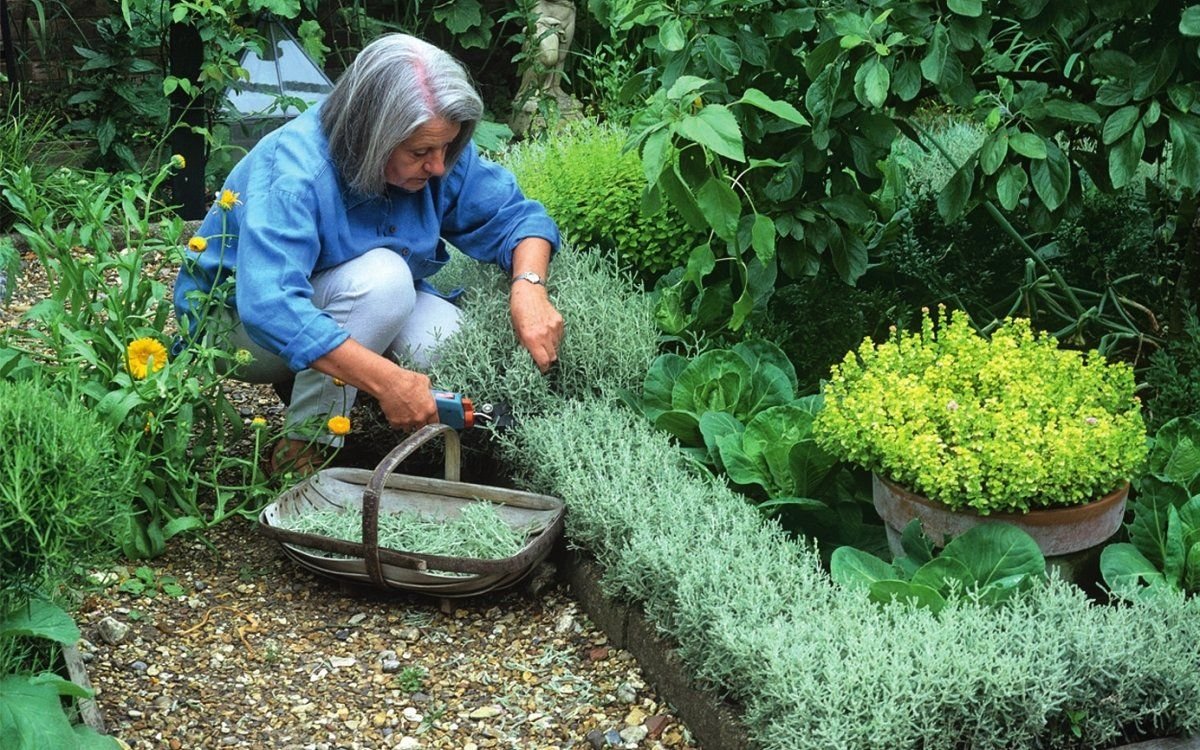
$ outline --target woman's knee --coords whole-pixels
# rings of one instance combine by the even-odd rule
[[[317,274],[313,279],[314,303],[344,325],[353,317],[365,317],[379,324],[400,326],[411,314],[415,303],[416,293],[411,272],[405,260],[397,254],[385,248],[376,248],[352,260]]]

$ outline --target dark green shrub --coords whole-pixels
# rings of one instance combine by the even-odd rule
[[[1187,311],[1182,335],[1171,338],[1164,348],[1152,353],[1142,380],[1150,390],[1145,413],[1149,429],[1153,431],[1174,418],[1200,414],[1200,382],[1196,376],[1200,369],[1200,321],[1194,308]]]
[[[642,213],[641,194],[646,182],[637,153],[623,151],[624,135],[614,128],[582,120],[556,133],[548,140],[520,144],[504,156],[504,162],[516,175],[522,189],[527,196],[543,203],[570,243],[581,248],[597,248],[614,254],[620,265],[646,275],[657,276],[683,262],[692,248],[701,241],[701,235],[687,226],[674,210],[663,209],[651,214]]]
[[[901,293],[893,288],[850,287],[830,274],[820,274],[815,277],[787,285],[778,289],[769,302],[765,321],[760,333],[777,343],[786,353],[796,369],[799,393],[815,392],[823,378],[827,377],[833,364],[840,361],[866,337],[876,338],[885,334],[889,326],[905,316]]]
[[[91,411],[35,381],[0,382],[0,431],[6,442],[0,454],[0,612],[10,611],[31,592],[54,584],[74,566],[120,548],[120,537],[128,527],[134,481],[129,459],[121,453],[121,440]]]

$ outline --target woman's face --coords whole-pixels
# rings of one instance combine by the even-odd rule
[[[389,184],[411,192],[416,192],[424,188],[429,178],[443,175],[446,170],[445,158],[449,147],[461,130],[461,125],[441,118],[435,118],[417,129],[412,135],[393,150],[385,168],[385,179]]]

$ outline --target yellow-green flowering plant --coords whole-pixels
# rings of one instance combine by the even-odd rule
[[[1132,477],[1146,457],[1146,432],[1130,366],[1106,361],[1098,352],[1085,353],[1062,349],[1051,335],[1035,332],[1026,319],[1009,319],[987,339],[972,327],[965,313],[939,310],[938,321],[925,309],[919,332],[894,331],[888,341],[877,345],[868,340],[836,366],[824,390],[825,404],[815,423],[816,442],[831,453],[953,509],[969,508],[983,514],[1087,503],[1118,488]]]

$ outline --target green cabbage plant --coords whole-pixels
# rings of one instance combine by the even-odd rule
[[[714,449],[720,436],[732,429],[738,429],[764,410],[790,403],[796,399],[796,375],[794,367],[778,345],[763,340],[744,341],[729,349],[709,350],[690,360],[678,354],[662,354],[652,364],[643,382],[642,411],[657,428],[675,436],[684,447],[708,462],[715,462]],[[729,417],[712,417],[702,425],[702,418],[711,413]]]

